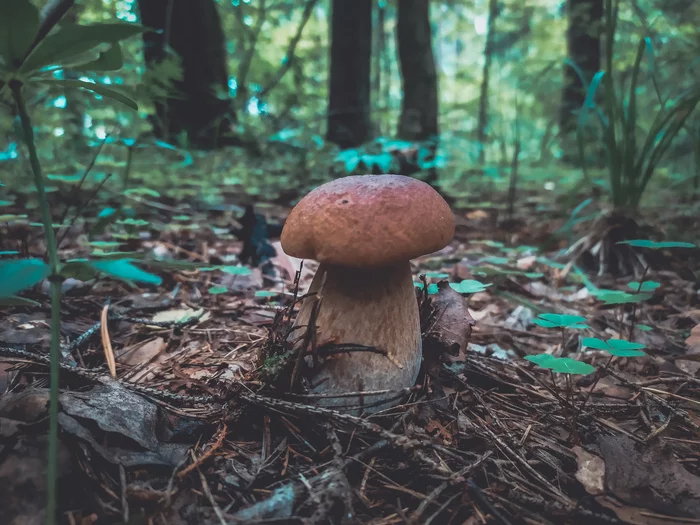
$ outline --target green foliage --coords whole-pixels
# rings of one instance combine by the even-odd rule
[[[209,294],[216,295],[225,293],[229,290],[226,287],[222,286],[213,286],[208,289]]]
[[[645,281],[641,283],[637,281],[632,281],[627,284],[627,286],[636,292],[652,292],[660,286],[660,283],[655,281]]]
[[[491,284],[485,284],[480,282],[476,280],[463,280],[459,283],[450,283],[450,287],[459,293],[466,294],[472,294],[481,292],[485,291],[487,287],[491,286]]]
[[[50,274],[50,266],[40,259],[21,259],[17,260],[4,260],[0,261],[0,298],[8,298],[24,290],[33,286]]]
[[[605,305],[613,305],[624,304],[639,303],[647,300],[651,298],[653,294],[647,293],[635,293],[633,294],[618,290],[599,289],[591,292],[591,294],[599,300],[603,301]]]
[[[582,346],[605,351],[616,357],[638,357],[646,354],[640,350],[646,347],[641,343],[631,342],[626,340],[610,338],[606,341],[596,338],[582,338]]]
[[[634,211],[638,208],[647,186],[663,158],[700,101],[700,82],[694,81],[692,85],[673,98],[662,100],[658,87],[657,74],[654,65],[654,50],[651,38],[645,37],[639,41],[631,72],[631,77],[626,97],[622,80],[615,78],[614,50],[619,10],[619,0],[605,0],[605,71],[598,72],[591,81],[586,98],[579,114],[577,140],[581,159],[585,168],[583,132],[587,125],[588,116],[591,111],[596,115],[603,133],[603,143],[607,153],[607,164],[612,204],[618,209]],[[647,112],[649,105],[640,110],[638,106],[639,80],[644,53],[649,55],[650,74],[660,107],[656,110],[654,118],[643,136],[639,137],[641,111]],[[603,91],[603,107],[597,106],[595,101],[599,86]]]
[[[556,357],[549,354],[537,354],[525,356],[525,359],[536,364],[539,368],[548,369],[556,373],[562,373],[572,375],[586,375],[595,371],[595,367],[589,364],[569,358]]]
[[[539,326],[547,328],[559,328],[582,329],[588,328],[589,327],[585,324],[586,318],[581,316],[557,314],[555,313],[544,313],[539,315],[532,321]]]
[[[617,244],[627,244],[634,247],[639,247],[651,249],[687,248],[694,248],[696,244],[685,242],[671,241],[657,242],[649,240],[627,240],[618,242]]]

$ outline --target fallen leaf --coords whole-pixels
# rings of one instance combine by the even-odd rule
[[[587,492],[592,495],[598,495],[604,493],[605,465],[603,461],[600,457],[590,453],[584,449],[578,446],[574,446],[571,451],[576,455],[577,459],[578,468],[575,474],[576,479],[582,484]]]
[[[133,345],[124,348],[118,353],[117,360],[121,363],[132,366],[147,363],[151,361],[163,351],[166,346],[165,340],[161,337],[156,338],[137,343]]]
[[[465,352],[475,323],[467,307],[467,302],[465,298],[450,287],[448,281],[441,281],[437,284],[439,292],[430,298],[430,314],[427,320],[428,325],[425,340],[426,349],[436,355],[446,352],[452,355],[457,355]]]

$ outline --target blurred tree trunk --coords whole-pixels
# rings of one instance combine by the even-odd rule
[[[137,0],[142,24],[161,32],[148,32],[144,34],[144,54],[147,67],[154,67],[173,53],[178,57],[183,73],[183,78],[175,82],[174,88],[179,92],[170,96],[163,102],[156,103],[156,114],[154,119],[154,133],[158,137],[170,142],[185,132],[190,146],[208,149],[228,144],[239,144],[238,140],[230,135],[231,125],[237,120],[228,96],[229,90],[225,40],[215,0]]]
[[[438,97],[436,65],[432,45],[432,29],[430,21],[430,0],[402,0],[398,3],[397,20],[397,46],[402,82],[403,98],[397,133],[400,139],[412,141],[426,141],[427,154],[422,160],[429,161],[434,159],[437,148],[439,135],[438,122]],[[418,159],[417,154],[415,159],[409,159],[408,164],[400,161],[402,174],[409,175],[420,170],[420,166],[414,165]],[[427,173],[426,182],[433,184],[437,179],[437,170],[433,167]]]
[[[370,105],[371,97],[372,0],[332,0],[331,27],[329,97],[327,131],[327,140],[343,148],[357,147],[368,140],[371,135]]]
[[[567,55],[569,60],[574,63],[585,78],[584,82],[575,69],[569,65],[565,66],[564,75],[564,83],[559,121],[561,133],[567,136],[577,128],[577,118],[576,114],[583,104],[589,84],[595,74],[601,68],[601,54],[600,50],[603,13],[603,0],[567,0],[566,5],[568,16],[567,43]]]
[[[376,111],[374,121],[377,134],[381,136],[383,134],[382,127],[383,114],[381,110],[387,103],[388,99],[383,99],[382,94],[382,73],[384,56],[386,52],[386,34],[385,30],[386,10],[386,3],[382,2],[377,2],[376,10],[375,42],[373,51],[374,57],[373,85],[372,88],[373,96]]]
[[[402,81],[403,96],[401,113],[397,133],[400,138],[407,140],[417,140],[436,139],[438,134],[438,101],[437,76],[432,44],[431,26],[429,12],[429,0],[402,0],[398,3],[397,26],[397,43]]]
[[[479,163],[485,163],[485,146],[487,138],[488,118],[488,98],[489,90],[490,70],[493,59],[495,38],[496,34],[496,21],[500,13],[498,4],[498,0],[489,0],[489,10],[487,26],[486,39],[484,50],[484,62],[482,70],[482,79],[479,104],[477,130],[477,139],[479,151]]]

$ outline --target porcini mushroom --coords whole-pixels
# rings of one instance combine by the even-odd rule
[[[454,233],[454,216],[448,204],[431,186],[421,181],[401,175],[361,175],[343,177],[318,187],[302,198],[289,214],[281,234],[281,246],[286,253],[297,258],[317,260],[320,264],[308,291],[316,294],[304,298],[295,322],[296,329],[290,337],[299,340],[303,327],[308,327],[314,303],[319,301],[312,327],[317,344],[334,343],[342,351],[320,356],[314,367],[305,370],[311,394],[324,394],[316,400],[321,405],[358,413],[360,404],[367,413],[393,406],[398,400],[396,394],[371,395],[371,391],[400,389],[414,386],[420,367],[422,346],[419,314],[410,264],[410,259],[442,249],[452,240]],[[331,397],[336,395],[365,391],[367,395]],[[362,346],[375,349],[363,351]]]

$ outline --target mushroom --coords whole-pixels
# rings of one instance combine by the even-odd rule
[[[335,350],[306,357],[304,374],[309,384],[308,392],[314,395],[319,405],[360,413],[359,407],[370,413],[393,406],[404,396],[395,392],[414,385],[420,368],[422,345],[419,313],[410,264],[410,259],[442,249],[452,240],[454,233],[454,216],[448,204],[431,186],[421,181],[401,175],[362,175],[343,177],[318,187],[305,196],[290,212],[281,234],[281,247],[289,255],[303,259],[314,259],[320,263],[307,294],[303,299],[290,338],[300,343],[304,329],[313,330],[317,347],[328,343],[336,345]],[[371,391],[393,390],[394,392],[372,395]],[[355,396],[337,396],[353,392],[368,392]]]

